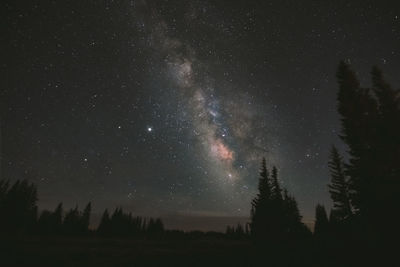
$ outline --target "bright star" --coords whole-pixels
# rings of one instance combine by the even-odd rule
[[[148,132],[152,132],[153,130],[153,128],[152,127],[148,127],[147,130]]]

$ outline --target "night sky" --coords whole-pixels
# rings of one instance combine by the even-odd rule
[[[217,1],[134,1],[14,1],[2,2],[3,21],[0,100],[1,104],[1,176],[12,180],[27,178],[38,185],[40,208],[52,209],[62,200],[66,209],[92,201],[95,213],[118,206],[139,215],[175,218],[174,228],[194,228],[185,218],[200,218],[204,224],[196,227],[221,229],[204,219],[249,217],[251,199],[256,195],[260,161],[263,156],[279,169],[280,181],[297,199],[305,221],[313,220],[314,206],[319,203],[331,206],[326,185],[330,178],[327,166],[329,150],[332,144],[345,149],[337,137],[340,127],[336,107],[336,68],[340,60],[347,60],[357,72],[364,87],[371,86],[369,73],[373,64],[382,68],[388,81],[397,89],[400,85],[400,5],[383,1]]]

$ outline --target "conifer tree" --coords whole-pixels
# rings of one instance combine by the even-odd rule
[[[70,209],[66,214],[63,223],[63,229],[66,234],[74,234],[74,235],[82,233],[81,232],[81,215],[78,209],[78,207],[77,205],[74,209]]]
[[[335,213],[338,219],[342,221],[348,219],[352,214],[352,210],[350,200],[350,195],[348,183],[348,180],[344,172],[344,165],[343,160],[340,155],[335,146],[332,146],[330,159],[329,164],[331,175],[331,183],[328,185],[330,194],[334,204]]]
[[[326,237],[329,231],[329,223],[326,211],[324,206],[319,204],[318,203],[316,207],[315,220],[314,231],[314,235],[319,238]]]
[[[52,215],[53,219],[54,229],[54,233],[61,233],[62,228],[62,224],[63,206],[62,208],[63,204],[61,203],[59,203]]]
[[[84,233],[88,232],[89,225],[90,221],[91,207],[91,202],[89,202],[85,208],[82,215],[81,220],[81,232]]]
[[[40,215],[37,222],[37,231],[41,234],[45,234],[45,235],[54,233],[53,232],[53,215],[50,211],[46,210],[44,210]]]
[[[37,200],[37,190],[35,185],[25,180],[17,180],[9,189],[7,181],[1,190],[3,191],[2,210],[3,215],[2,230],[8,233],[23,233],[33,231],[37,218],[37,208],[36,204]]]
[[[284,189],[282,209],[282,217],[281,221],[284,235],[289,238],[293,238],[300,234],[303,234],[306,228],[301,221],[302,217],[300,213],[296,199],[288,193],[287,189]]]
[[[349,146],[349,163],[346,165],[345,174],[349,176],[349,186],[352,192],[351,199],[351,203],[357,213],[363,216],[369,217],[375,193],[375,190],[372,185],[376,183],[379,176],[379,171],[375,164],[376,155],[377,155],[376,147],[377,133],[376,129],[378,119],[377,104],[376,100],[371,96],[369,89],[364,89],[360,87],[357,77],[348,64],[341,62],[338,69],[337,76],[339,84],[338,101],[338,111],[341,116],[342,128],[341,139]]]
[[[271,182],[271,191],[272,199],[276,201],[282,201],[282,192],[281,188],[279,184],[278,177],[278,172],[276,167],[274,165],[272,169]]]
[[[393,210],[397,209],[397,204],[400,200],[400,95],[399,90],[392,89],[390,85],[384,81],[382,73],[378,68],[374,67],[372,73],[373,90],[360,88],[357,78],[348,65],[342,62],[339,66],[337,75],[339,83],[338,104],[338,110],[341,116],[342,128],[341,137],[348,147],[349,155],[349,161],[344,165],[345,175],[349,177],[349,184],[351,205],[356,216],[355,220],[366,227],[356,227],[356,229],[369,229],[368,232],[374,235],[381,233],[388,237],[392,235],[388,229],[395,229],[400,222]]]
[[[370,185],[375,188],[374,200],[371,204],[369,221],[373,223],[375,228],[382,232],[387,237],[393,236],[393,233],[400,223],[399,217],[393,211],[398,209],[398,204],[400,201],[400,110],[400,90],[394,90],[384,79],[381,70],[377,67],[373,67],[371,74],[372,75],[373,89],[375,95],[378,101],[378,115],[379,120],[376,126],[377,133],[375,162],[374,164],[378,178],[376,182]],[[399,230],[396,232],[400,235]]]
[[[235,230],[235,235],[237,239],[240,239],[244,237],[244,230],[241,224],[238,224]]]
[[[256,243],[260,243],[268,238],[268,233],[271,229],[270,228],[271,221],[270,220],[270,214],[269,214],[271,206],[271,191],[269,173],[266,164],[265,158],[262,159],[259,177],[259,181],[258,188],[259,192],[255,198],[252,202],[251,215],[251,234],[253,239]]]
[[[111,233],[111,222],[109,214],[107,209],[106,208],[103,214],[99,225],[97,231],[100,235],[110,235]]]

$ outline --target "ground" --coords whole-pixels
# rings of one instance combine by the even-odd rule
[[[232,240],[220,238],[211,238],[184,240],[142,240],[88,237],[84,238],[64,237],[28,237],[16,239],[1,239],[0,251],[2,266],[134,266],[267,266],[313,266],[308,263],[308,258],[310,254],[309,248],[300,246],[294,246],[276,250],[267,249],[257,252],[249,240]]]

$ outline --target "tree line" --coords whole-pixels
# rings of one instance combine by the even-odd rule
[[[62,202],[58,204],[54,211],[44,210],[39,214],[37,204],[37,188],[33,183],[29,183],[27,180],[17,181],[11,185],[9,181],[4,180],[0,180],[0,213],[2,216],[0,220],[0,231],[3,234],[28,234],[51,235],[81,235],[79,236],[94,234],[101,236],[152,236],[164,232],[164,225],[160,218],[146,218],[138,216],[134,216],[130,213],[125,213],[122,208],[116,208],[111,216],[106,208],[104,212],[100,223],[96,229],[90,229],[90,222],[92,206],[90,201],[82,211],[78,209],[78,206],[67,211],[64,211]]]

